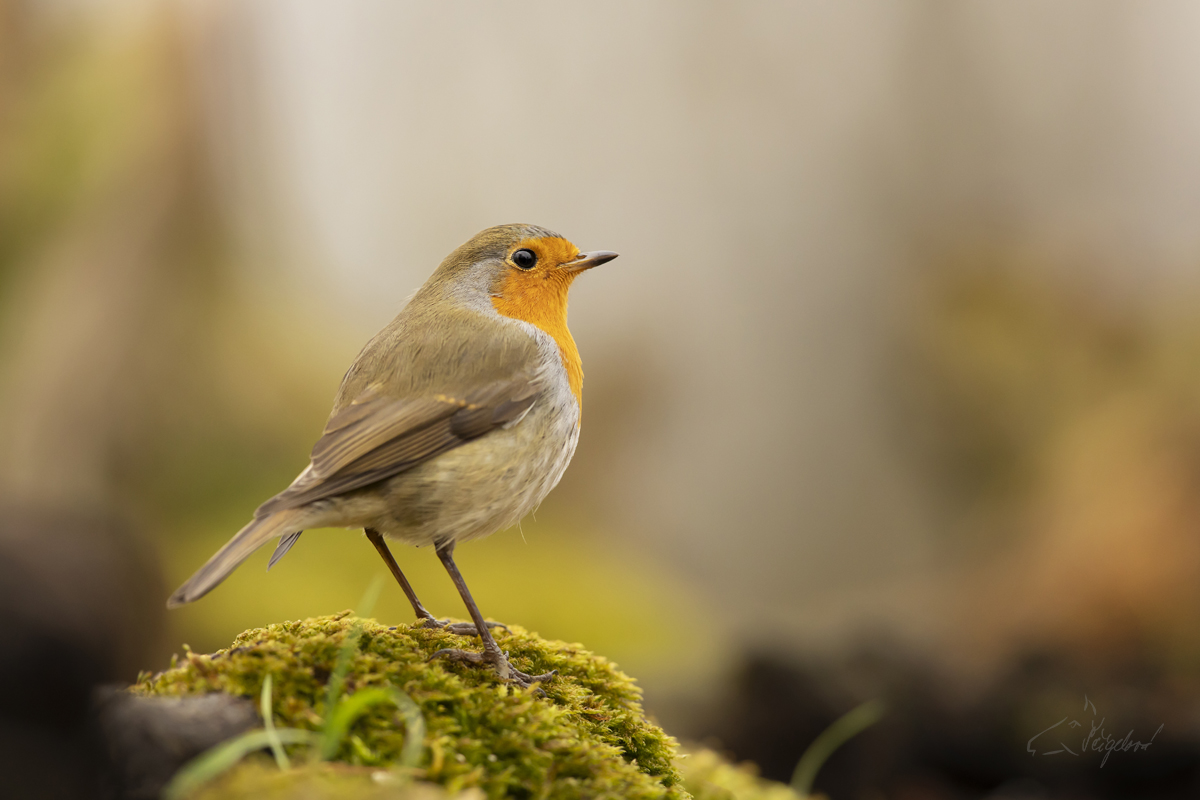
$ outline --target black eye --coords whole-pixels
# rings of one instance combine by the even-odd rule
[[[533,268],[537,261],[537,257],[535,253],[528,249],[520,249],[513,253],[511,257],[512,262],[519,268],[525,270]]]

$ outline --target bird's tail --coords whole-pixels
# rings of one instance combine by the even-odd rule
[[[294,534],[302,525],[299,510],[288,509],[252,521],[235,535],[168,599],[167,608],[174,608],[196,600],[210,591],[222,581],[238,566],[256,550],[273,537]]]

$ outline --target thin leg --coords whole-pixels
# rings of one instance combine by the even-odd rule
[[[546,680],[553,676],[554,672],[534,676],[528,675],[513,668],[495,641],[484,619],[452,557],[455,543],[451,542],[437,548],[436,552],[459,592],[483,641],[484,652],[481,654],[469,651],[453,649],[444,649],[433,654],[431,658],[446,657],[456,660],[474,663],[487,663],[492,664],[501,680],[517,683],[523,686],[529,686],[536,682]]]
[[[375,547],[404,592],[410,603],[419,622],[418,627],[426,627],[441,628],[457,635],[470,636],[478,635],[478,629],[474,623],[451,623],[436,618],[424,608],[411,585],[400,569],[382,535],[373,529],[368,528],[364,530],[367,537]],[[493,627],[506,627],[499,623],[487,623],[484,630]]]
[[[452,543],[444,548],[438,548],[436,552],[459,592],[478,631],[479,629],[485,652],[494,655],[502,655],[501,651],[485,622],[465,582],[452,557],[454,546]]]
[[[438,622],[434,616],[423,607],[413,588],[400,569],[382,535],[375,530],[367,527],[364,532],[385,562],[410,602],[418,620],[426,620],[434,622]]]

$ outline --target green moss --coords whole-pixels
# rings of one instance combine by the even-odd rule
[[[452,794],[475,787],[489,797],[600,798],[687,798],[674,763],[676,742],[644,718],[637,685],[608,661],[575,645],[547,641],[520,628],[498,632],[498,641],[516,667],[530,674],[557,670],[559,675],[542,685],[546,696],[500,684],[491,670],[427,658],[441,647],[479,648],[478,640],[454,636],[443,631],[403,626],[388,628],[370,620],[357,620],[345,613],[273,625],[239,634],[230,648],[207,656],[188,652],[170,670],[143,678],[133,690],[147,695],[182,695],[221,691],[257,700],[266,674],[274,676],[273,709],[275,725],[315,730],[321,726],[326,686],[341,647],[355,623],[361,622],[363,632],[345,684],[347,694],[369,687],[392,686],[403,690],[420,706],[428,729],[424,762],[412,779],[439,785]],[[393,707],[380,705],[358,720],[336,758],[344,764],[385,769],[399,760],[405,733]],[[251,771],[263,769],[250,764],[227,778],[250,780]],[[240,796],[270,796],[261,790]],[[222,796],[239,796],[232,788]]]
[[[696,800],[804,800],[787,785],[759,778],[753,765],[733,765],[711,750],[700,750],[679,759],[678,764],[682,773],[684,785]]]

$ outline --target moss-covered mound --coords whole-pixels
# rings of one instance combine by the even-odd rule
[[[413,780],[408,776],[378,769],[332,764],[307,765],[282,772],[270,760],[259,760],[245,765],[206,785],[192,800],[233,800],[237,798],[253,798],[257,800],[485,800],[486,795],[478,788],[470,788],[457,792],[449,792],[439,785]],[[752,767],[732,765],[711,750],[701,750],[679,761],[686,790],[697,800],[803,800],[787,786],[762,779],[756,775]]]
[[[498,642],[518,669],[533,674],[557,670],[558,675],[541,685],[546,696],[500,684],[491,670],[427,658],[437,650],[449,647],[479,648],[479,640],[454,636],[440,630],[401,626],[389,628],[370,620],[356,620],[347,613],[273,625],[241,633],[230,648],[211,655],[188,653],[167,671],[141,679],[133,691],[149,695],[183,695],[219,691],[258,699],[266,675],[272,675],[274,725],[315,731],[321,729],[328,681],[343,645],[356,624],[363,630],[346,676],[346,694],[376,687],[395,687],[407,693],[420,708],[427,730],[420,768],[406,773],[386,770],[399,762],[406,729],[393,705],[376,705],[355,723],[334,759],[345,764],[377,769],[349,772],[407,777],[415,781],[440,785],[451,794],[474,788],[491,797],[588,798],[687,798],[674,764],[677,743],[644,717],[636,684],[606,660],[575,645],[546,641],[517,627],[497,632]],[[238,796],[231,784],[224,796]],[[377,776],[370,779],[387,795]]]

